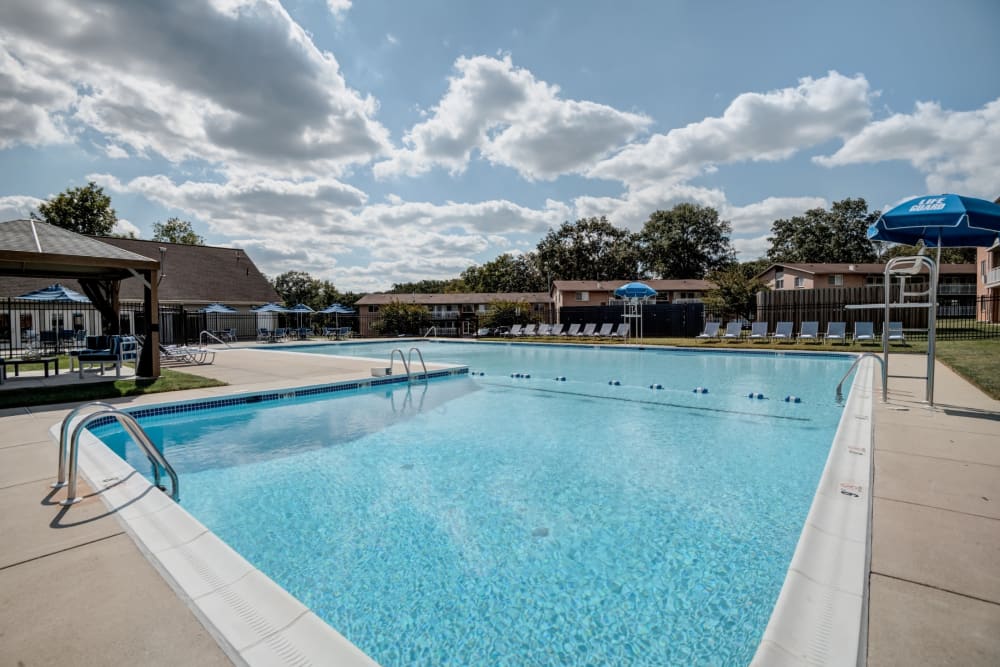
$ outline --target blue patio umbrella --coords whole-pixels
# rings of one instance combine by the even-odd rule
[[[952,194],[918,197],[902,202],[884,213],[867,231],[868,238],[874,240],[915,245],[919,240],[929,247],[991,247],[1000,237],[1000,205],[985,200]]]
[[[236,309],[226,305],[218,303],[213,303],[199,310],[201,311],[199,312],[220,314],[237,312]]]
[[[339,314],[352,314],[356,313],[353,309],[343,306],[339,303],[335,303],[322,310],[317,311],[322,314],[335,314],[335,326],[339,328]]]
[[[276,313],[286,313],[290,311],[282,305],[276,304],[272,302],[253,309],[254,312],[261,313],[273,312]]]
[[[50,303],[90,303],[89,298],[82,294],[57,283],[47,287],[24,294],[15,298],[21,300]],[[59,345],[61,332],[54,329],[53,334],[56,354],[59,355]]]
[[[637,299],[648,298],[656,295],[656,291],[644,283],[638,282],[632,282],[617,288],[614,293],[617,297],[624,298]]]
[[[300,303],[288,309],[288,312],[298,314],[298,320],[299,328],[301,328],[301,319],[303,313],[312,313],[316,311],[304,303]]]

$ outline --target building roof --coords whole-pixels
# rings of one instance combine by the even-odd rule
[[[272,285],[242,249],[168,243],[164,242],[110,237],[81,237],[86,241],[105,247],[114,256],[133,257],[155,266],[160,264],[159,303],[164,304],[205,304],[218,301],[232,306],[251,306],[281,300]],[[0,296],[17,296],[56,282],[52,278],[0,277]],[[121,281],[119,298],[123,301],[141,301],[143,297],[143,285],[137,278],[129,277]],[[165,249],[160,263],[161,248]]]
[[[532,293],[458,293],[428,294],[420,293],[412,294],[378,293],[366,294],[357,301],[355,305],[381,305],[396,302],[424,305],[446,305],[483,304],[498,301],[526,302],[531,303],[551,303],[551,297],[546,293],[540,292]]]
[[[844,263],[773,263],[755,276],[759,278],[776,267],[780,267],[814,275],[829,274],[883,274],[886,266],[884,263],[860,263],[856,264]],[[975,263],[965,264],[941,264],[939,268],[939,275],[974,275],[976,271]]]
[[[716,286],[710,281],[698,279],[651,279],[639,281],[659,292],[666,291],[707,291],[712,289]],[[612,280],[600,281],[578,280],[554,280],[552,289],[562,291],[612,291],[624,285],[635,281],[627,280]]]

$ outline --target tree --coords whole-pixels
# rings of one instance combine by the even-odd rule
[[[730,223],[719,219],[718,212],[713,208],[682,202],[668,211],[658,210],[650,216],[639,235],[643,264],[654,274],[666,279],[699,279],[734,262],[736,253],[728,237],[732,230]]]
[[[289,271],[279,275],[273,280],[272,284],[285,303],[290,306],[300,303],[304,303],[315,309],[321,309],[330,304],[322,304],[323,284],[306,272],[296,271]]]
[[[541,319],[533,310],[529,303],[522,301],[514,301],[498,300],[489,304],[486,314],[480,318],[480,325],[487,327],[511,326],[516,323],[528,323],[537,322]]]
[[[708,278],[715,286],[706,293],[704,301],[708,307],[720,312],[725,318],[739,317],[752,320],[756,309],[756,293],[767,288],[756,277],[760,270],[760,261],[753,261],[739,264],[733,264],[710,273]]]
[[[541,292],[547,290],[546,280],[539,270],[535,254],[515,255],[504,253],[491,261],[479,266],[470,266],[460,276],[468,292],[482,293]]]
[[[430,326],[431,318],[429,310],[421,305],[403,303],[399,301],[393,301],[380,308],[379,313],[380,319],[372,325],[373,330],[382,335],[418,335],[424,332]]]
[[[941,248],[941,263],[957,264],[976,263],[976,248]],[[888,244],[879,244],[879,261],[884,262],[896,257],[917,255],[922,249],[923,245],[912,246],[903,244],[892,245]],[[937,258],[937,248],[928,248],[925,252],[928,256]]]
[[[457,293],[466,291],[465,287],[460,278],[444,280],[427,279],[415,282],[401,283],[394,284],[388,293],[398,294],[435,293]]]
[[[153,228],[154,235],[152,240],[157,241],[200,246],[205,244],[205,239],[194,231],[191,223],[180,219],[176,217],[171,217],[164,223],[154,223]]]
[[[537,259],[540,271],[549,280],[605,280],[639,278],[639,253],[634,235],[611,224],[605,217],[578,219],[575,223],[564,222],[558,230],[550,230],[537,246]]]
[[[85,187],[71,188],[38,206],[38,214],[32,213],[31,218],[81,234],[96,236],[110,236],[117,221],[116,211],[111,207],[111,197],[104,194],[103,188],[90,181]]]
[[[866,238],[867,227],[878,219],[880,211],[868,212],[864,198],[848,199],[833,203],[830,211],[820,208],[808,210],[803,215],[775,221],[772,225],[772,236],[768,238],[771,245],[766,255],[773,262],[800,263],[860,263],[876,261],[875,245]]]

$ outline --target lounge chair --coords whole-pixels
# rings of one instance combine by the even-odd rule
[[[889,343],[898,342],[906,346],[906,341],[902,322],[889,322],[887,333]]]
[[[524,326],[520,335],[523,336],[535,336],[536,334],[537,325],[533,323]]]
[[[771,337],[773,341],[792,341],[793,337],[793,323],[790,321],[779,321],[776,325],[775,330]]]
[[[610,337],[611,332],[614,326],[614,323],[603,323],[598,331],[594,335],[598,337]]]
[[[579,335],[579,333],[581,326],[579,323],[571,323],[567,331],[563,332],[562,335],[569,336],[574,336]]]
[[[855,322],[854,339],[854,343],[867,342],[875,342],[873,323],[869,321],[867,322]]]
[[[609,335],[613,338],[620,338],[625,339],[629,337],[630,331],[630,322],[623,322],[618,324],[617,328]]]
[[[563,334],[564,324],[560,323],[552,325],[549,335],[554,336],[558,336]]]
[[[748,337],[752,342],[761,341],[768,342],[768,323],[765,321],[759,321],[757,322],[753,322],[751,326],[751,331]]]
[[[720,338],[730,341],[740,341],[742,338],[742,322],[738,320],[734,320],[727,323],[726,329]]]
[[[322,335],[329,340],[333,339],[337,337],[339,332],[339,328],[331,327],[322,327]]]
[[[536,335],[541,336],[547,336],[551,334],[552,325],[543,323],[543,324],[538,325],[538,330]]]
[[[818,330],[818,321],[808,321],[802,323],[800,329],[798,336],[798,340],[803,341],[808,341],[816,343],[820,343],[820,338]]]
[[[582,330],[575,334],[576,336],[587,337],[593,336],[597,325],[593,323],[587,323]]]
[[[278,341],[285,341],[287,334],[287,328],[276,328],[273,332],[273,340],[277,342]]]
[[[839,342],[842,344],[846,344],[847,340],[846,329],[846,322],[829,322],[825,336],[825,340],[828,342]]]
[[[257,342],[272,342],[274,339],[270,330],[266,328],[258,328],[257,333]]]
[[[169,345],[160,345],[161,362],[169,362],[200,365],[210,364],[214,362],[215,355],[215,351],[204,347],[196,347]]]
[[[506,335],[510,337],[513,337],[522,335],[523,325],[519,324],[513,324],[510,328]]]
[[[696,339],[711,340],[718,340],[720,324],[719,322],[707,322],[704,331],[696,336],[695,337]]]

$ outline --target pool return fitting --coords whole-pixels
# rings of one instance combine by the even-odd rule
[[[161,468],[171,479],[171,498],[179,503],[179,484],[177,474],[161,452],[151,440],[133,416],[107,403],[96,401],[78,406],[66,416],[62,423],[60,431],[58,477],[52,488],[68,486],[67,497],[61,504],[69,506],[83,500],[83,496],[77,496],[79,438],[84,430],[95,421],[108,418],[116,419],[134,442],[142,449],[153,468],[154,485],[162,490],[161,481]],[[71,421],[90,407],[97,409],[83,416],[70,435]],[[67,457],[67,441],[69,444]]]

